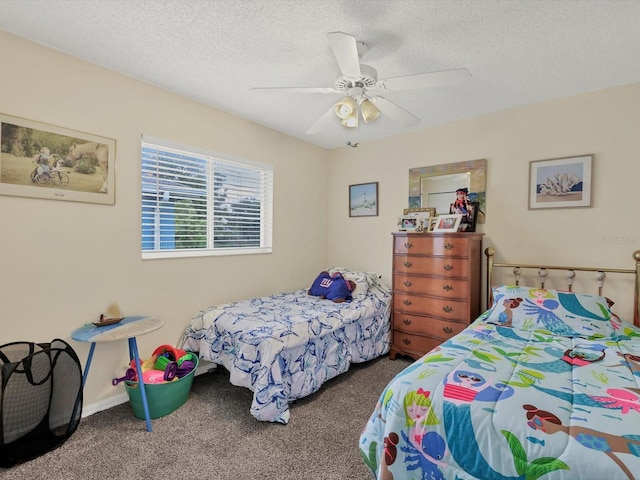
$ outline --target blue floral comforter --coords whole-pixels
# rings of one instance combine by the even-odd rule
[[[620,320],[611,313],[607,298],[519,287],[497,289],[494,306],[465,330],[415,362],[393,379],[382,393],[371,417],[361,434],[359,447],[365,462],[379,480],[428,479],[608,479],[640,479],[640,329]]]
[[[181,344],[184,349],[199,353],[199,358],[222,365],[230,372],[230,380],[233,384],[250,388],[254,393],[250,413],[259,420],[284,423],[288,423],[290,415],[288,403],[317,391],[324,382],[348,370],[350,364],[368,361],[388,352],[390,345],[390,289],[382,284],[370,285],[364,300],[340,303],[308,295],[306,289],[209,307],[199,312],[186,328]]]

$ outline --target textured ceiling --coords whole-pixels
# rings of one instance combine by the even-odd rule
[[[327,32],[342,31],[367,44],[368,50],[360,61],[376,68],[380,78],[461,68],[469,69],[472,78],[462,85],[384,93],[385,97],[421,119],[414,130],[549,99],[640,81],[640,0],[519,0],[501,1],[474,0],[98,0],[0,0],[0,29],[160,87],[329,149],[406,132],[385,116],[352,130],[341,126],[338,119],[315,136],[304,132],[341,97],[337,94],[257,93],[251,87],[331,87],[341,74],[327,39]]]

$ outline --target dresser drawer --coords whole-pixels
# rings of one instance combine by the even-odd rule
[[[469,284],[468,280],[442,278],[418,276],[396,273],[394,277],[394,291],[412,294],[419,294],[449,298],[460,298],[465,299],[469,298]]]
[[[416,313],[449,320],[455,320],[465,322],[469,322],[469,303],[465,301],[418,296],[394,292],[393,297],[393,310],[408,313]]]
[[[394,253],[403,254],[413,254],[436,255],[447,256],[468,257],[470,238],[458,237],[437,236],[430,234],[421,234],[423,235],[403,236],[398,236],[394,237]]]
[[[413,335],[393,330],[393,345],[399,350],[411,354],[412,352],[416,352],[412,357],[417,358],[437,347],[442,343],[441,339],[424,336]]]
[[[394,255],[393,264],[394,273],[419,274],[434,275],[446,277],[468,278],[470,270],[470,264],[468,260],[463,259],[440,257],[426,257],[402,255]]]
[[[468,326],[468,323],[462,323],[443,320],[439,319],[408,314],[400,311],[394,311],[393,320],[393,329],[401,331],[405,333],[414,334],[424,334],[445,340],[459,333]]]

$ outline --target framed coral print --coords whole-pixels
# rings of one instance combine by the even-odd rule
[[[463,214],[451,214],[449,215],[440,215],[438,216],[433,228],[433,232],[457,232],[460,226],[462,220]]]
[[[0,194],[25,197],[107,204],[113,205],[115,201],[115,140],[25,119],[0,114]]]
[[[353,217],[374,216],[378,216],[378,182],[371,183],[355,184],[349,186],[349,216]]]
[[[529,175],[529,209],[569,208],[574,207],[591,207],[592,167],[593,155],[582,155],[580,156],[531,161]]]

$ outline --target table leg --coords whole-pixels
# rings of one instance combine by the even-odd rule
[[[83,375],[82,382],[83,387],[84,387],[88,373],[92,360],[96,344],[95,342],[92,342],[90,348],[85,368]]]
[[[95,342],[92,342],[90,348],[82,378],[82,384],[83,390],[85,385],[94,352],[96,344]],[[77,411],[78,403],[76,403],[73,410],[71,420],[75,420],[76,415]]]
[[[147,429],[148,433],[152,431],[152,428],[147,399],[143,380],[141,364],[138,352],[136,339],[137,338],[133,337],[128,339],[129,345],[130,357],[135,360],[138,382],[140,390],[143,407],[145,415]]]

